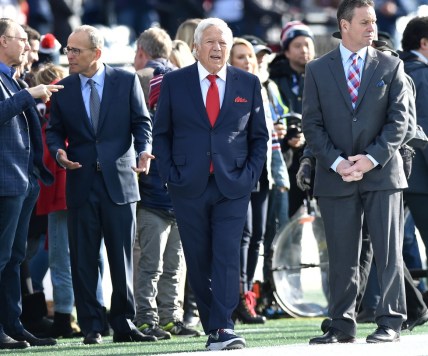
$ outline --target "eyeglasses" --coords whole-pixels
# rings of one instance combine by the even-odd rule
[[[87,50],[91,50],[96,49],[96,47],[88,48],[83,48],[81,49],[67,46],[67,47],[64,48],[63,51],[65,55],[68,55],[69,53],[75,56],[79,56],[81,52],[82,51]]]
[[[4,35],[4,37],[14,39],[16,39],[23,43],[25,45],[29,43],[27,38],[24,38],[13,36]]]

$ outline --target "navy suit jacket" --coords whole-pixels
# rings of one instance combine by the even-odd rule
[[[28,91],[12,86],[8,79],[1,73],[0,82],[0,196],[14,196],[24,194],[28,186],[28,171],[31,150],[33,156],[33,172],[37,178],[41,180],[44,184],[49,185],[53,183],[53,177],[43,164],[43,148],[40,121],[36,109],[34,100]]]
[[[210,163],[212,159],[216,182],[221,193],[228,198],[235,199],[250,193],[257,183],[266,157],[268,136],[261,95],[261,86],[258,77],[231,66],[227,67],[225,95],[221,109],[215,125],[211,127],[206,111],[201,91],[197,63],[190,66],[166,74],[162,81],[160,95],[154,121],[153,146],[161,178],[171,192],[183,197],[196,197],[202,194],[208,182]]]
[[[98,159],[101,166],[104,181],[111,199],[117,204],[126,204],[140,200],[136,173],[130,168],[137,165],[136,152],[146,151],[151,152],[151,135],[152,123],[147,109],[139,80],[135,74],[106,65],[105,81],[103,92],[97,133],[95,134],[85,108],[81,88],[81,81],[77,74],[70,75],[58,83],[64,85],[64,88],[52,96],[50,119],[46,131],[47,143],[52,156],[55,157],[59,148],[67,150],[68,160],[81,163],[82,167],[74,170],[67,170],[67,177],[66,190],[68,207],[79,207],[87,200],[95,173],[95,165]],[[67,138],[69,147],[64,144]]]

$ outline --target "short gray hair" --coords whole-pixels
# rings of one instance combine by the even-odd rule
[[[16,23],[15,21],[9,18],[0,18],[0,36],[4,35],[9,29],[12,25]]]
[[[101,31],[94,27],[89,25],[81,25],[74,30],[73,33],[83,32],[87,33],[92,47],[96,48],[101,49],[104,47],[104,38],[101,32]]]
[[[172,49],[172,41],[168,33],[164,29],[153,27],[148,29],[141,33],[137,41],[137,46],[145,52],[154,59],[159,58],[169,59]]]
[[[230,50],[232,46],[233,42],[233,35],[232,31],[228,26],[226,22],[221,19],[217,18],[206,18],[201,21],[198,25],[195,30],[194,37],[194,43],[200,45],[201,45],[202,37],[204,31],[211,26],[215,26],[219,28],[223,32],[226,42],[228,49]]]

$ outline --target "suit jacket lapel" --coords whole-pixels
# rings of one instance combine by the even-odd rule
[[[98,128],[98,133],[102,128],[102,126],[105,119],[109,110],[109,104],[114,102],[114,98],[115,88],[117,88],[116,84],[117,78],[113,69],[109,66],[105,64],[105,78],[103,91],[101,104],[99,117]]]
[[[356,110],[362,100],[367,89],[371,79],[380,61],[377,59],[376,50],[371,47],[368,47],[365,63],[362,75],[361,83],[360,87],[358,91],[358,97],[355,108]]]
[[[331,53],[331,58],[330,56],[331,61],[329,63],[330,70],[340,90],[342,96],[350,110],[353,111],[352,105],[350,97],[348,90],[347,82],[339,47]]]
[[[70,80],[70,83],[66,85],[69,87],[70,91],[74,96],[75,94],[78,101],[77,102],[76,108],[79,112],[77,117],[82,118],[83,124],[90,132],[94,132],[93,131],[90,119],[88,116],[84,103],[81,84],[80,78],[78,74],[73,75],[73,80]]]
[[[199,75],[197,65],[197,63],[190,65],[189,69],[191,72],[187,81],[187,87],[191,98],[193,103],[196,107],[197,111],[200,113],[200,117],[204,117],[207,125],[211,127],[210,123],[202,95],[201,88],[199,80]]]
[[[219,115],[214,126],[218,125],[225,118],[226,114],[234,101],[230,98],[234,98],[238,96],[237,90],[238,78],[236,75],[235,69],[231,66],[228,65],[227,68],[226,81],[225,92],[224,96],[223,101]]]

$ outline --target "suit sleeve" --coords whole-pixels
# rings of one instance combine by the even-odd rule
[[[56,156],[58,149],[66,149],[66,145],[65,142],[67,137],[66,133],[65,128],[61,119],[60,111],[57,99],[54,93],[51,98],[50,117],[45,130],[46,136],[46,143],[48,147],[50,154],[56,162]]]
[[[133,80],[132,89],[130,96],[130,104],[132,132],[134,139],[134,144],[138,154],[144,151],[150,153],[152,152],[152,121],[149,114],[142,89],[136,74]]]
[[[256,76],[255,80],[253,96],[253,104],[252,109],[248,141],[249,148],[248,165],[253,172],[254,172],[253,183],[256,184],[261,174],[266,159],[267,151],[267,146],[269,139],[269,134],[268,132],[264,112],[263,102],[261,94],[261,87],[260,82]]]
[[[409,118],[408,113],[409,98],[407,92],[407,82],[402,61],[399,61],[397,67],[394,68],[395,74],[391,82],[388,94],[388,107],[386,113],[385,122],[380,133],[370,145],[364,151],[369,154],[383,167],[392,157],[402,144],[408,129]]]
[[[329,169],[338,157],[343,155],[343,152],[335,147],[330,138],[324,126],[323,117],[317,85],[313,74],[313,70],[311,64],[306,65],[303,99],[302,128],[308,145],[310,150],[320,164]]]

